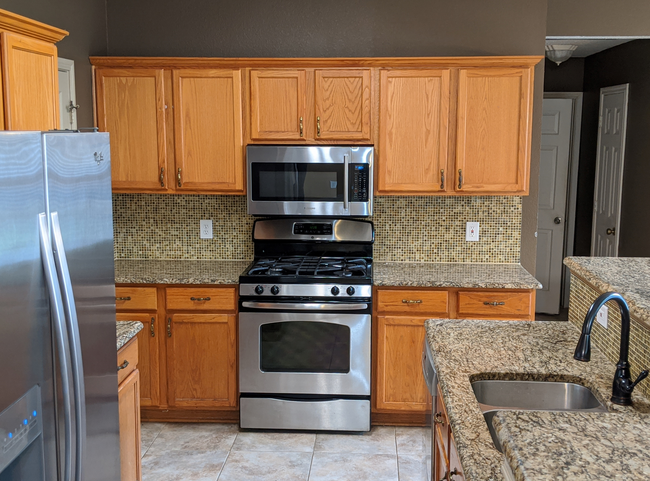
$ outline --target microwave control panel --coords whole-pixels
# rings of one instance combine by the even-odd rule
[[[369,198],[368,188],[369,189],[369,164],[351,164],[350,167],[349,198],[351,202],[368,202]]]

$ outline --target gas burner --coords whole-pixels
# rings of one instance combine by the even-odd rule
[[[330,257],[308,256],[294,256],[290,257],[266,258],[257,259],[246,275],[253,276],[295,276],[304,278],[307,277],[357,277],[362,278],[368,276],[368,260],[360,258]]]

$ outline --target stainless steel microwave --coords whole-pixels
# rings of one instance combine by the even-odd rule
[[[256,215],[344,216],[372,216],[373,192],[373,168],[374,148],[369,146],[274,146],[251,145],[247,147],[247,214]]]

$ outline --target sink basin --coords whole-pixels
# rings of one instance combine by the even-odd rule
[[[481,380],[472,383],[472,388],[483,413],[495,446],[502,453],[502,449],[492,424],[492,419],[497,411],[510,410],[549,411],[581,411],[606,412],[607,410],[588,388],[574,383],[535,381],[501,380]]]

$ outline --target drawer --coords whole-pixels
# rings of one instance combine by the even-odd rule
[[[220,310],[232,311],[236,310],[236,289],[233,287],[229,288],[166,288],[166,308],[169,310]]]
[[[458,318],[465,318],[478,316],[482,318],[495,319],[532,319],[532,315],[531,308],[533,291],[529,290],[484,290],[458,290]]]
[[[133,310],[157,310],[157,289],[154,287],[116,287],[116,308],[118,311]]]
[[[124,346],[117,352],[117,367],[118,385],[120,384],[136,369],[138,360],[138,348],[137,337],[134,337]]]
[[[442,317],[449,315],[449,291],[413,290],[379,290],[378,292],[377,308],[378,312],[384,312],[399,313],[401,316],[409,313],[432,314],[436,314]]]

